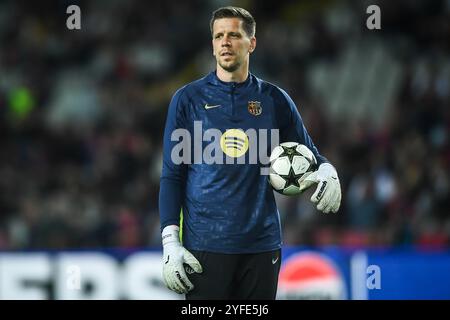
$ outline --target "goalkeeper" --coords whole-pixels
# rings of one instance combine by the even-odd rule
[[[174,133],[183,130],[193,137],[210,129],[219,130],[222,135],[217,143],[223,152],[222,157],[248,157],[248,139],[242,130],[278,129],[280,142],[295,141],[305,145],[313,152],[319,165],[318,170],[309,176],[303,187],[317,183],[317,188],[311,199],[322,212],[335,212],[339,209],[341,198],[340,186],[336,170],[318,151],[306,130],[294,103],[285,91],[249,73],[249,58],[256,47],[255,29],[257,25],[250,13],[243,9],[235,7],[223,7],[214,12],[210,23],[213,51],[216,61],[216,70],[202,78],[181,88],[175,93],[169,106],[164,135],[163,158],[159,203],[163,250],[163,278],[169,289],[181,294],[186,294],[186,299],[275,299],[281,260],[281,249],[282,241],[280,220],[272,189],[265,176],[260,174],[261,165],[248,163],[213,164],[194,161],[198,151],[194,144],[184,140],[183,162],[174,161],[173,156],[179,153],[179,143]],[[228,143],[234,143],[243,154],[230,153],[227,149]],[[202,132],[196,132],[195,121],[202,124]],[[210,142],[203,142],[202,151]],[[180,226],[180,211],[184,216]],[[183,228],[180,242],[180,227]]]

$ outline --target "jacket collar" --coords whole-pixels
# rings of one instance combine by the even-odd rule
[[[247,79],[243,82],[225,82],[221,80],[217,77],[216,70],[214,70],[207,75],[207,79],[208,83],[210,83],[216,86],[227,89],[234,88],[245,88],[247,87],[251,84],[253,76],[249,71]]]

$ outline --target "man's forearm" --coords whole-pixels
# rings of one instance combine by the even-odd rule
[[[159,202],[159,206],[161,229],[161,233],[165,226],[172,225],[179,225],[180,219],[180,212],[182,204],[182,194],[183,186],[181,182],[175,179],[165,178],[161,178],[160,185]]]

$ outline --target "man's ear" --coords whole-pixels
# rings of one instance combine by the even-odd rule
[[[252,53],[256,48],[256,37],[252,37],[250,40],[249,54],[250,53]]]
[[[213,56],[215,56],[214,47],[214,42],[213,38],[211,42],[212,44],[212,52]]]

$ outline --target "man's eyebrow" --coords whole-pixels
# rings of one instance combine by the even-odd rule
[[[224,32],[230,35],[241,35],[241,32],[237,31],[231,31],[227,32]],[[215,33],[214,36],[221,35],[222,35],[225,33],[222,31]]]

